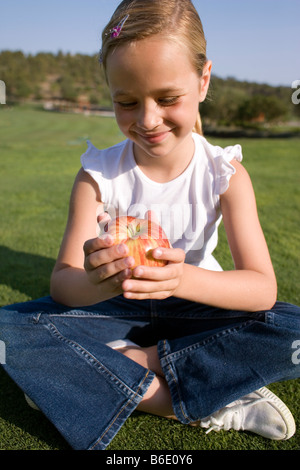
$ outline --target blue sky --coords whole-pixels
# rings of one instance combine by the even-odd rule
[[[213,62],[213,72],[223,78],[230,76],[242,80],[289,86],[295,80],[300,80],[299,22],[300,16],[300,0],[194,0],[194,4],[198,11],[202,20],[208,44],[208,56]],[[101,32],[120,0],[0,0],[0,49],[21,50],[25,53],[50,52],[56,53],[59,49],[64,52],[92,54],[98,52],[101,46]]]

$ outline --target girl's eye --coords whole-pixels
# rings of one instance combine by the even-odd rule
[[[169,97],[165,98],[161,98],[157,100],[158,105],[164,107],[172,106],[178,102],[179,97]],[[116,101],[115,104],[119,106],[123,109],[132,109],[139,103],[135,101],[129,102]]]
[[[118,102],[114,103],[116,104],[123,108],[124,109],[128,109],[133,108],[136,104],[136,102]]]
[[[162,106],[171,106],[177,103],[178,101],[178,97],[171,97],[169,98],[163,98],[159,100],[159,104]]]

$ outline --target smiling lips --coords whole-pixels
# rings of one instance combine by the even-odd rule
[[[163,132],[154,134],[145,134],[137,133],[139,137],[148,142],[149,143],[154,144],[162,142],[165,138],[168,135],[169,131],[167,131]]]

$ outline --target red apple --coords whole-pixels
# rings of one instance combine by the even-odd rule
[[[165,247],[170,248],[170,244],[163,230],[159,224],[151,220],[145,219],[141,219],[129,216],[121,216],[110,221],[104,228],[104,232],[110,235],[114,238],[114,244],[125,243],[129,249],[129,256],[133,257],[135,261],[133,268],[140,265],[149,266],[163,266],[167,264],[167,262],[163,260],[155,260],[152,255],[152,250],[158,247]]]

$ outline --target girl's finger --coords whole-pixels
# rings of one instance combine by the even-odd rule
[[[132,275],[131,265],[135,262],[129,258],[124,258],[126,259],[121,259],[114,262],[103,265],[94,270],[90,273],[90,277],[94,283],[99,283],[104,281],[117,275],[119,275],[120,279],[125,280]]]
[[[152,256],[156,259],[163,260],[175,263],[179,263],[184,262],[185,258],[185,254],[183,250],[178,248],[162,248],[158,247],[160,248],[155,248],[152,252]]]
[[[167,291],[160,291],[162,292],[148,293],[140,293],[124,292],[123,294],[124,298],[130,299],[133,300],[145,300],[150,299],[163,300],[169,297],[171,292]]]
[[[91,255],[90,254],[102,249],[113,245],[113,238],[109,235],[105,235],[105,236],[88,240],[84,243],[83,249],[86,256]]]
[[[155,267],[139,266],[133,269],[133,277],[136,279],[140,280],[142,279],[154,281],[162,281],[167,280],[174,277],[176,274],[175,272],[173,273],[172,265],[165,265],[167,266],[159,267]]]
[[[128,250],[127,246],[123,244],[115,245],[106,249],[99,250],[91,254],[85,258],[84,268],[90,270],[97,269],[115,262],[119,260],[125,260],[126,267],[134,267],[134,260],[132,257],[128,257]]]
[[[131,279],[125,280],[122,285],[123,291],[129,294],[141,294],[143,293],[147,295],[152,294],[156,295],[161,292],[168,292],[169,294],[177,287],[178,283],[176,279],[167,280],[156,282],[151,281],[153,280],[135,280],[133,276]]]

